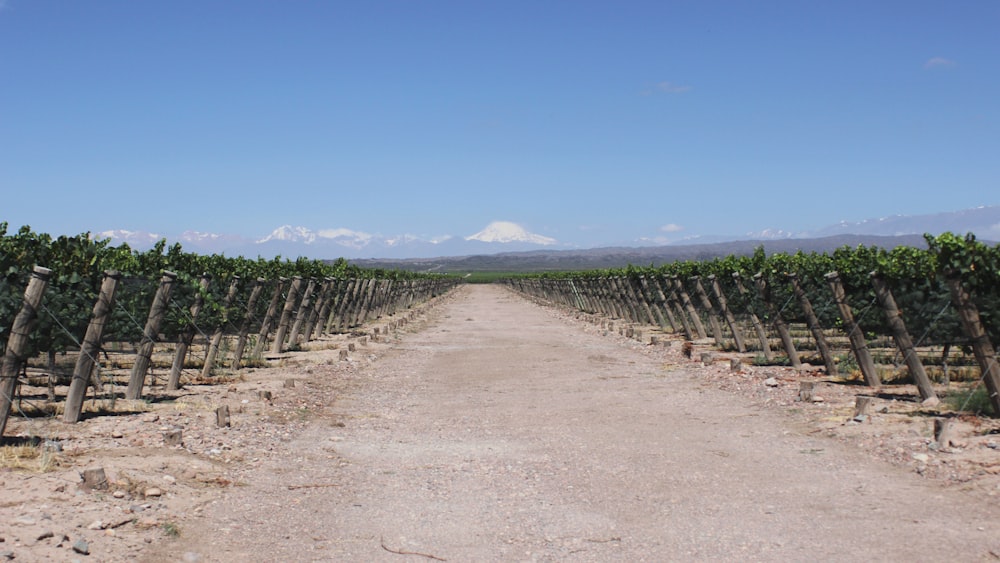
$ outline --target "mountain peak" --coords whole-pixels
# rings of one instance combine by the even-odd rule
[[[256,241],[259,244],[265,243],[271,241],[301,242],[307,244],[314,242],[316,238],[316,234],[304,227],[294,227],[290,225],[283,225],[274,230],[267,236]]]
[[[481,231],[464,238],[468,241],[474,240],[483,242],[494,243],[524,242],[542,245],[552,245],[558,243],[555,239],[531,233],[521,226],[515,223],[506,221],[494,221]]]

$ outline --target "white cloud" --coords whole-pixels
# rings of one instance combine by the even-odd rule
[[[660,92],[674,94],[687,92],[693,89],[689,86],[685,85],[679,85],[668,81],[664,81],[657,84],[655,88]]]
[[[926,69],[941,68],[952,67],[958,64],[954,61],[943,57],[932,57],[924,63],[923,67]]]
[[[661,226],[659,230],[662,232],[672,233],[677,232],[684,230],[684,227],[677,224],[672,223]]]

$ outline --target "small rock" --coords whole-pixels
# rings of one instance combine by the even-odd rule
[[[117,499],[122,499],[126,497],[127,496],[125,492],[121,490],[117,490],[113,492],[112,496]]]
[[[912,457],[915,461],[922,462],[926,462],[929,460],[929,456],[927,454],[921,453],[914,453],[913,455],[912,453]]]
[[[87,529],[92,530],[99,530],[104,529],[105,525],[104,524],[101,520],[97,520],[92,522],[87,526]]]
[[[176,482],[176,478],[170,475],[164,475],[162,478],[164,482],[168,483],[169,484],[173,484]]]
[[[813,396],[811,400],[814,403],[821,403],[825,402],[825,398],[818,396]]]
[[[144,492],[144,497],[160,497],[163,493],[161,489],[157,487],[149,487]]]
[[[41,540],[50,538],[54,537],[54,532],[50,530],[46,530],[42,532],[36,537],[36,541],[41,541]]]
[[[7,550],[8,551],[4,551],[0,552],[0,558],[7,560],[13,560],[15,559],[15,555],[13,551]]]
[[[776,387],[780,385],[777,379],[773,377],[772,377],[765,379],[764,384],[769,387]]]
[[[75,552],[84,555],[89,555],[89,544],[83,539],[79,539],[73,544],[72,549]]]
[[[31,526],[36,524],[36,520],[29,516],[24,516],[17,518],[14,522],[17,524],[27,526]]]
[[[122,431],[118,430],[115,430],[111,432],[111,437],[115,439],[119,439],[124,437],[124,435]]]
[[[159,415],[155,414],[156,413],[152,413],[146,415],[142,417],[141,421],[147,423],[154,423],[159,421],[160,419]]]

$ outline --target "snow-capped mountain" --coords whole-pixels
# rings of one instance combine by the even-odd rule
[[[535,244],[542,245],[553,245],[557,243],[555,239],[531,233],[516,223],[505,221],[494,221],[488,225],[485,229],[465,238],[468,241],[478,241],[490,243],[510,243],[514,242]]]
[[[274,229],[271,233],[264,237],[255,241],[258,245],[273,241],[290,242],[308,244],[312,244],[317,238],[314,232],[304,227],[294,227],[290,225],[284,225]]]
[[[124,230],[109,230],[96,233],[95,238],[110,238],[113,244],[128,243],[131,248],[146,250],[162,238],[167,238],[168,243],[181,242],[185,250],[202,253],[223,253],[230,256],[264,257],[269,258],[278,255],[289,258],[304,256],[320,259],[347,258],[383,258],[390,259],[482,255],[521,251],[573,247],[549,237],[533,233],[517,223],[495,220],[479,232],[466,236],[399,234],[385,235],[344,228],[312,229],[300,226],[282,225],[263,237],[247,238],[237,235],[187,231],[175,238],[147,232]],[[768,229],[743,235],[725,236],[708,234],[666,239],[663,234],[614,246],[647,247],[651,246],[703,244],[741,240],[782,240],[826,237],[843,234],[886,236],[930,233],[935,235],[947,231],[963,234],[971,231],[983,240],[1000,241],[1000,206],[987,206],[953,212],[914,216],[894,216],[857,222],[843,222],[809,232],[795,233],[778,229]]]

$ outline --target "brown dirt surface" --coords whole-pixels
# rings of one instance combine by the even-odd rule
[[[500,286],[463,286],[407,317],[413,320],[386,336],[386,318],[364,330],[381,327],[380,341],[343,335],[323,339],[223,385],[196,385],[114,416],[93,416],[72,427],[51,419],[10,420],[7,434],[42,436],[60,444],[63,450],[0,472],[0,551],[20,561],[486,561],[855,560],[968,561],[1000,559],[1000,451],[997,419],[956,416],[956,439],[940,448],[932,436],[933,420],[949,412],[919,405],[913,388],[895,385],[876,393],[864,387],[781,367],[729,367],[734,354],[717,353],[708,365],[686,358],[675,338],[661,335],[659,346],[624,337],[605,321],[527,301]],[[103,467],[108,488],[89,491],[81,486],[81,471]],[[855,395],[875,397],[871,416],[859,423],[852,420]],[[814,381],[819,402],[797,402],[799,381]],[[231,410],[232,427],[216,427],[215,409],[225,404]],[[164,432],[182,430],[182,446],[164,447]],[[344,362],[338,356],[351,343],[355,348]],[[711,350],[699,343],[691,357]]]

